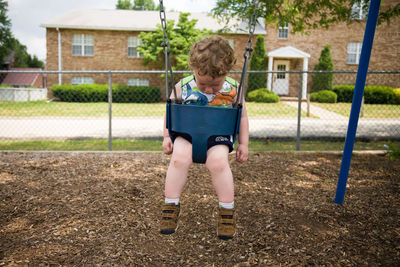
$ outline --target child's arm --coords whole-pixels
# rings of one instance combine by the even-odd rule
[[[163,143],[162,145],[164,153],[168,155],[172,153],[173,149],[173,144],[171,139],[169,135],[168,129],[166,127],[166,113],[164,116],[163,139]],[[175,86],[177,96],[179,100],[181,93],[181,86],[179,81]],[[175,100],[175,96],[174,92],[172,92],[170,98],[171,100]]]
[[[245,162],[248,158],[248,153],[249,133],[249,125],[246,108],[244,101],[242,111],[240,124],[239,135],[238,139],[239,145],[236,152],[236,160],[240,163],[241,163]]]

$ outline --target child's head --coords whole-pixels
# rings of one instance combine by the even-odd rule
[[[189,64],[192,70],[196,71],[200,75],[207,75],[213,78],[224,76],[226,76],[232,68],[236,61],[233,50],[229,44],[227,40],[219,36],[212,36],[199,41],[193,44],[190,51],[189,58]]]

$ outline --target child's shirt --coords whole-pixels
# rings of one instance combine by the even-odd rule
[[[236,98],[237,92],[238,83],[233,79],[227,76],[221,88],[216,94],[208,94],[200,90],[197,85],[195,79],[194,75],[181,79],[181,98],[184,104],[201,105],[207,105],[225,107],[231,107]]]

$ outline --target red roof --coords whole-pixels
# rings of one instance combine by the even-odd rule
[[[36,80],[40,77],[40,73],[41,69],[39,68],[12,68],[11,71],[18,71],[16,70],[23,71],[36,71],[39,73],[8,73],[4,80],[3,79],[2,84],[14,85],[17,86],[19,85],[32,86],[34,85]]]

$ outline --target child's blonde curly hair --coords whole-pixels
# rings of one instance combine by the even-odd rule
[[[229,44],[227,40],[219,36],[211,36],[197,42],[192,45],[189,56],[189,65],[192,70],[196,69],[200,75],[208,75],[214,78],[222,76],[227,75],[232,68],[236,62],[233,49]]]

